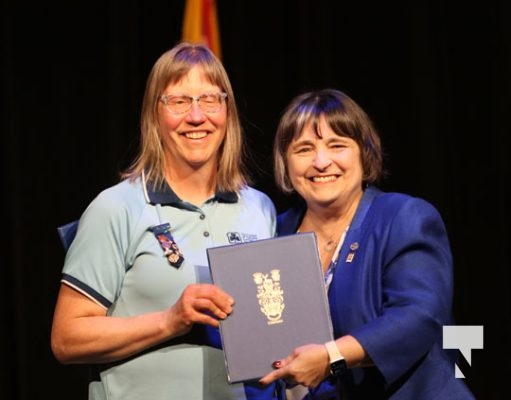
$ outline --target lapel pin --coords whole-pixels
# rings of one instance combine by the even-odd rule
[[[359,248],[359,246],[358,242],[354,242],[350,244],[350,248],[351,252],[349,253],[348,254],[346,260],[347,263],[351,263],[353,260],[355,255],[355,251]]]

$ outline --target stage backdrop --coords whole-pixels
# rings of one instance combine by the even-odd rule
[[[448,1],[411,4],[360,1],[250,0],[238,1],[218,0],[217,6],[222,58],[233,84],[246,136],[254,156],[253,171],[255,186],[269,193],[282,211],[290,202],[274,189],[271,166],[271,144],[280,112],[293,95],[305,90],[327,87],[342,89],[360,103],[374,119],[383,139],[389,176],[382,186],[385,190],[406,192],[429,200],[441,211],[449,232],[455,260],[455,291],[454,308],[457,325],[484,325],[484,348],[472,351],[471,366],[463,358],[459,367],[478,399],[498,399],[506,390],[510,329],[510,298],[509,201],[504,191],[510,180],[508,146],[510,131],[511,12],[508,5],[495,0],[474,4]],[[52,318],[64,256],[55,228],[79,217],[89,202],[103,189],[118,182],[118,172],[127,165],[138,147],[139,113],[146,77],[157,57],[181,39],[185,1],[76,1],[70,2],[5,0],[0,4],[1,32],[1,161],[2,180],[1,299],[2,304],[0,398],[27,400],[41,398],[87,400],[85,367],[60,365],[51,354],[49,341]]]

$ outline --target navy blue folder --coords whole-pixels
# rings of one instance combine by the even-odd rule
[[[227,370],[230,383],[254,381],[271,372],[273,361],[286,357],[298,346],[313,343],[321,344],[333,339],[332,328],[325,285],[314,233],[300,233],[291,235],[238,244],[209,248],[207,252],[212,281],[231,295],[235,299],[234,311],[228,318],[220,322],[220,332]]]

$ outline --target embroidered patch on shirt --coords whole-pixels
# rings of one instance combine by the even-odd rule
[[[227,232],[228,243],[232,244],[243,243],[257,240],[257,236],[258,235],[254,234],[235,232]]]
[[[241,234],[237,232],[227,232],[227,236],[229,244],[242,243],[242,241]]]
[[[149,228],[155,236],[164,252],[165,256],[171,265],[176,268],[179,268],[184,260],[184,258],[177,245],[171,233],[171,227],[169,223],[165,223],[160,225],[156,225]]]

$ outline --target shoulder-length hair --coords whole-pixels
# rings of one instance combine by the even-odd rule
[[[217,183],[217,190],[237,192],[249,182],[245,169],[245,151],[241,127],[233,91],[226,71],[220,60],[205,45],[182,42],[160,56],[152,68],[147,81],[141,111],[141,141],[138,155],[130,166],[121,174],[121,178],[133,180],[145,173],[145,179],[156,187],[163,185],[165,181],[165,156],[158,121],[158,100],[168,85],[178,82],[183,77],[195,66],[200,66],[208,80],[226,94],[227,115],[226,134],[220,150],[218,166]]]
[[[356,142],[360,149],[363,172],[363,185],[377,183],[383,177],[383,156],[380,138],[370,118],[358,104],[343,92],[332,89],[322,89],[301,94],[292,99],[283,112],[276,131],[273,150],[275,182],[279,189],[286,193],[292,193],[294,190],[289,179],[287,166],[286,155],[288,148],[293,140],[301,135],[306,125],[310,122],[315,132],[320,136],[319,128],[318,128],[320,116],[324,116],[326,122],[337,135],[351,138]]]

